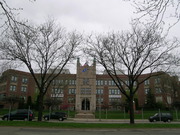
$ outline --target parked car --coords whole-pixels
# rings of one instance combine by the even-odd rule
[[[51,112],[53,113],[47,114],[43,116],[44,120],[57,119],[60,121],[64,121],[62,120],[67,119],[67,114],[63,112]]]
[[[173,116],[169,113],[157,113],[153,116],[150,116],[149,119],[150,122],[162,121],[167,122],[171,122],[173,120]]]
[[[2,120],[22,120],[29,121],[27,120],[32,121],[34,119],[34,115],[32,110],[24,109],[20,109],[16,110],[12,112],[9,114],[9,113],[4,115],[2,118]]]

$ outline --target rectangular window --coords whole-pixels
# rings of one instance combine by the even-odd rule
[[[97,80],[96,82],[96,86],[97,84],[99,86],[104,84],[104,81],[102,80]]]
[[[112,79],[112,85],[115,86],[116,85],[114,81]]]
[[[53,80],[52,83],[52,85],[57,86],[61,86],[66,83],[62,81],[64,80]]]
[[[75,94],[76,93],[76,89],[74,88],[70,88],[68,91],[69,94]]]
[[[104,81],[102,79],[100,82],[100,85],[104,85]]]
[[[145,88],[145,94],[147,95],[149,92],[149,88]]]
[[[22,92],[27,92],[27,87],[26,86],[22,86],[21,89]]]
[[[17,82],[17,76],[12,76],[11,79],[12,82]]]
[[[120,102],[120,98],[109,98],[109,102],[112,104],[113,103],[119,103]]]
[[[118,89],[109,89],[109,95],[120,95],[120,90]]]
[[[160,82],[160,78],[155,78],[155,84],[159,84]]]
[[[10,91],[16,91],[16,85],[11,85],[10,87]]]
[[[108,82],[109,87],[110,86],[112,85],[112,81],[110,79]]]
[[[22,82],[23,84],[27,84],[28,80],[27,78],[22,78]]]
[[[150,85],[149,80],[145,80],[144,84],[147,85],[149,85],[149,83]]]
[[[52,91],[53,94],[63,94],[63,89],[57,88],[53,88]]]
[[[161,88],[155,88],[155,90],[157,94],[162,93],[162,92]]]
[[[96,92],[96,94],[101,95],[99,94],[103,94],[103,89],[97,89]]]
[[[69,80],[69,85],[75,85],[76,83],[76,81],[74,80]]]
[[[107,80],[105,80],[104,83],[104,85],[107,85]]]

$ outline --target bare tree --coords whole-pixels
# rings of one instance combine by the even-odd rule
[[[169,29],[178,23],[180,19],[180,1],[176,0],[141,0],[133,0],[133,4],[136,10],[136,13],[140,15],[140,17],[136,19],[138,19],[138,20],[142,19],[148,21],[145,23],[150,23],[153,25],[163,26],[166,25],[167,27],[168,32],[169,30]]]
[[[151,74],[156,71],[163,70],[163,69],[159,67],[163,67],[165,71],[168,67],[167,63],[169,56],[169,54],[176,45],[176,41],[170,42],[165,41],[165,37],[161,37],[160,33],[157,32],[156,29],[141,26],[141,28],[136,25],[134,25],[131,32],[114,33],[110,33],[106,35],[101,35],[94,37],[88,37],[88,46],[85,52],[91,56],[95,57],[97,60],[105,69],[114,82],[121,92],[127,99],[129,103],[130,113],[130,123],[134,124],[134,110],[133,108],[134,96],[138,90],[139,86],[153,75],[159,75],[157,74]],[[126,79],[122,78],[118,75],[118,71],[121,71],[124,70],[124,74],[126,77]],[[150,72],[149,76],[139,77],[145,72]]]
[[[26,20],[25,22],[19,21],[18,22],[17,18],[19,14],[19,12],[23,10],[23,8],[19,7],[20,8],[16,7],[10,7],[7,2],[6,0],[0,0],[0,21],[1,19],[0,26],[0,32],[2,32],[2,33],[6,31],[8,29],[12,27],[17,24],[20,24],[25,26],[26,24],[25,25]],[[26,0],[32,2],[36,0]]]
[[[55,24],[54,20],[48,20],[47,22],[37,27],[18,24],[16,23],[7,31],[5,35],[2,39],[0,43],[1,49],[1,53],[4,59],[18,61],[20,61],[26,65],[30,72],[33,77],[39,92],[38,98],[39,106],[38,120],[40,121],[42,120],[43,102],[44,96],[53,80],[59,75],[67,63],[73,58],[75,50],[80,43],[82,39],[80,35],[75,32],[69,33],[65,32],[63,28]],[[51,72],[48,71],[51,69]],[[35,73],[38,72],[38,74]]]

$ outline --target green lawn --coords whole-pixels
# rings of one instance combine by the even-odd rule
[[[107,129],[118,128],[122,129],[120,128],[180,128],[180,124],[166,123],[158,123],[136,124],[123,124],[107,123],[109,124],[101,123],[73,123],[57,122],[58,123],[52,122],[40,122],[34,121],[30,122],[26,121],[0,121],[0,126],[8,126],[25,127],[35,127],[54,128],[83,128],[81,129],[90,128],[105,128]]]

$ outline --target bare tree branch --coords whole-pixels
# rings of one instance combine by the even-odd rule
[[[176,0],[140,0],[132,0],[133,4],[136,10],[136,13],[140,15],[141,16],[135,19],[140,20],[144,20],[148,21],[146,23],[159,27],[162,27],[162,30],[166,28],[163,28],[164,25],[168,26],[167,27],[167,33],[165,34],[168,34],[169,30],[179,22],[180,18],[180,1]],[[171,22],[166,21],[169,19],[171,19]]]
[[[33,26],[27,27],[23,25],[19,26],[12,27],[12,29],[6,32],[0,43],[1,43],[1,52],[6,60],[17,60],[22,62],[26,65],[33,77],[39,90],[39,101],[41,106],[39,108],[39,115],[38,120],[41,120],[42,114],[43,98],[52,82],[61,72],[69,61],[74,58],[77,46],[81,43],[82,39],[81,35],[74,32],[68,33],[60,26],[55,24],[54,20],[48,20],[47,22],[37,27]],[[35,69],[39,69],[40,72],[37,75]]]
[[[170,52],[178,46],[178,42],[176,40],[172,42],[173,41],[167,41],[165,37],[162,37],[160,32],[154,27],[143,26],[133,25],[132,27],[132,31],[128,32],[116,33],[109,33],[106,35],[101,35],[94,37],[88,38],[88,46],[84,51],[91,56],[96,58],[99,63],[104,67],[106,71],[112,79],[121,92],[125,95],[129,102],[130,106],[130,122],[134,124],[133,104],[134,96],[138,90],[139,86],[145,81],[154,75],[162,74],[163,73],[158,71],[160,71],[169,69],[168,59],[170,58]],[[126,77],[119,76],[118,71],[124,71],[123,75]],[[150,74],[147,76],[142,78],[141,75],[147,72]],[[159,70],[163,65],[164,69]]]

